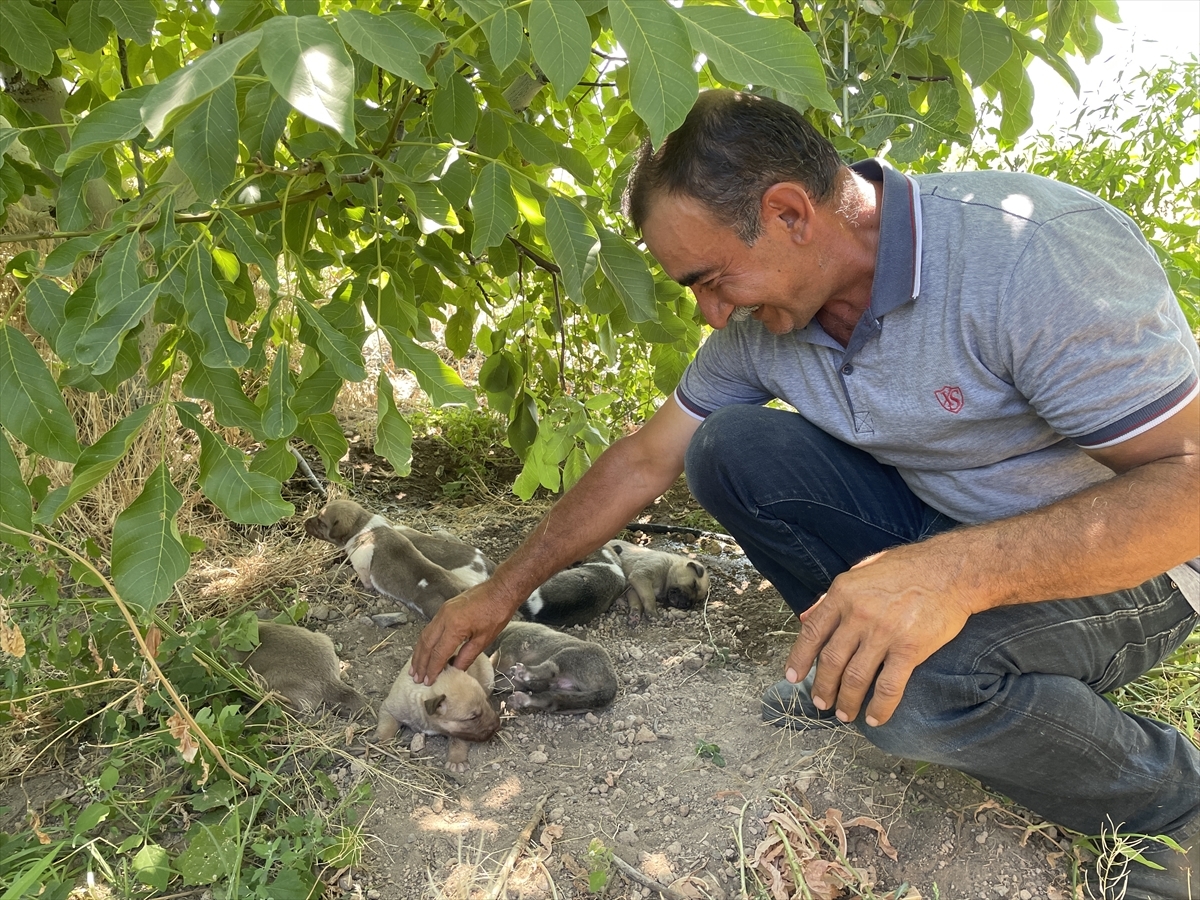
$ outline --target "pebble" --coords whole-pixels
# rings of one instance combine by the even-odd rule
[[[324,604],[318,604],[311,607],[307,617],[320,621],[326,621],[330,616],[331,612],[329,606]]]
[[[545,752],[538,750],[531,752],[528,758],[531,763],[538,764],[545,764],[549,758]]]
[[[630,759],[632,756],[632,750],[626,747],[619,747],[614,753],[615,759],[622,761]]]
[[[646,743],[655,742],[659,739],[649,727],[643,725],[638,730],[634,738],[635,743]]]
[[[745,764],[740,767],[739,772],[744,778],[754,778],[754,770],[749,764]]]
[[[987,842],[988,836],[988,831],[982,831],[975,838],[976,844],[983,844]]]

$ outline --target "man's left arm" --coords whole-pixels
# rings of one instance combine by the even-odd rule
[[[1096,595],[1133,587],[1200,554],[1200,398],[1196,399],[1152,428],[1121,443],[1087,453],[1117,473],[1114,478],[1035,511],[981,525],[961,528],[869,557],[835,579],[827,593],[801,616],[801,630],[788,659],[787,679],[802,679],[815,660],[819,663],[812,696],[818,708],[835,708],[843,722],[855,719],[872,684],[875,691],[866,709],[866,722],[873,727],[886,722],[896,709],[913,669],[959,633],[970,615],[999,606]]]

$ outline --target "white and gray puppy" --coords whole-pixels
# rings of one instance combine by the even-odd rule
[[[581,563],[557,573],[536,589],[520,607],[520,611],[527,620],[547,625],[565,626],[585,623],[605,613],[626,588],[626,579],[617,555],[605,546],[590,555]]]
[[[447,534],[429,535],[407,527],[394,525],[382,516],[372,514],[353,500],[335,500],[326,505],[318,514],[305,522],[305,530],[310,535],[342,547],[364,586],[401,603],[430,619],[446,600],[487,579],[496,566],[477,549]]]
[[[489,658],[482,653],[465,672],[448,665],[431,686],[414,682],[409,672],[411,660],[403,666],[380,710],[374,740],[380,742],[391,739],[403,724],[424,734],[448,736],[449,742],[445,766],[449,771],[462,772],[466,770],[470,742],[484,742],[500,729],[500,720],[489,700],[494,684],[494,672]]]
[[[686,557],[643,547],[621,540],[612,540],[605,545],[619,557],[623,572],[629,584],[630,620],[637,621],[642,613],[652,617],[660,605],[683,609],[689,609],[709,594],[710,580],[706,567],[697,561]]]
[[[283,696],[291,710],[308,713],[325,704],[343,713],[353,714],[369,705],[364,697],[341,680],[340,665],[333,642],[327,635],[310,631],[298,626],[261,621],[258,625],[259,646],[250,651],[232,651],[232,657],[260,678],[267,687]]]
[[[513,622],[508,625],[485,652],[492,655],[492,665],[501,678],[507,677],[513,690],[509,703],[513,709],[534,709],[548,712],[581,711],[600,708],[612,702],[617,692],[617,674],[611,658],[601,646],[532,622]]]

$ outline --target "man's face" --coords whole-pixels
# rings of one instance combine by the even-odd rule
[[[705,320],[714,328],[723,329],[737,309],[747,309],[773,333],[782,334],[805,327],[826,299],[821,295],[822,271],[811,248],[796,240],[796,233],[785,218],[766,216],[761,234],[752,246],[747,246],[730,227],[719,224],[700,202],[691,197],[660,195],[654,202],[642,229],[646,246],[672,279],[692,289]]]

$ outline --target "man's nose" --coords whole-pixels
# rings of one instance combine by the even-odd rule
[[[719,330],[725,327],[733,310],[733,306],[722,302],[718,299],[713,291],[709,289],[692,287],[692,289],[698,306],[707,323],[712,327]]]

